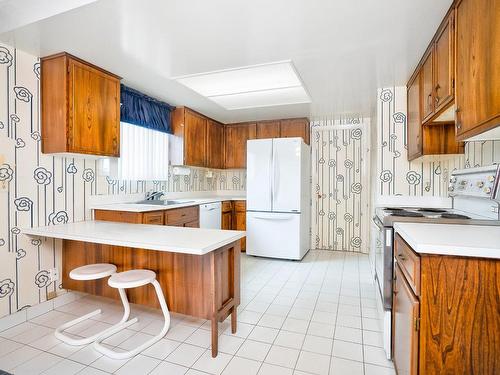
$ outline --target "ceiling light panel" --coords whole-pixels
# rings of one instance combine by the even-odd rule
[[[275,106],[282,105],[305,103],[309,103],[310,101],[309,97],[303,87],[297,87],[285,88],[266,90],[256,91],[244,93],[209,97],[209,99],[215,102],[226,109],[231,110],[250,108]]]
[[[214,101],[226,109],[236,109],[311,102],[309,96],[304,88],[300,79],[295,70],[291,61],[285,61],[226,70],[173,78],[196,92]]]

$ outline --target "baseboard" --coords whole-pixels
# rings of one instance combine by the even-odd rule
[[[0,332],[8,329],[55,309],[59,307],[72,302],[82,297],[85,294],[78,292],[70,291],[52,299],[16,312],[0,318]]]

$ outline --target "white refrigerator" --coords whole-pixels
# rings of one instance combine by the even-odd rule
[[[247,254],[251,255],[276,258],[300,260],[309,251],[310,238],[310,147],[303,142],[302,138],[277,138],[273,139],[248,140],[247,145],[247,181],[246,250]]]

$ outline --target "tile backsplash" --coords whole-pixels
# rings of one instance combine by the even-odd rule
[[[49,281],[49,269],[56,267],[61,268],[61,246],[59,241],[48,239],[31,239],[21,234],[21,228],[42,225],[52,225],[92,218],[88,203],[92,195],[108,195],[143,193],[152,189],[173,192],[185,192],[235,190],[244,191],[246,184],[245,170],[212,170],[213,177],[208,178],[206,168],[190,168],[191,173],[187,176],[173,176],[170,169],[171,178],[167,181],[126,181],[112,180],[100,175],[97,160],[88,158],[57,157],[41,153],[40,136],[39,85],[40,65],[37,57],[0,43],[0,317],[15,312],[46,300],[48,291],[63,292],[60,283]]]

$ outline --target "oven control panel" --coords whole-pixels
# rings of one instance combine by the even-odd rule
[[[495,199],[498,194],[499,174],[500,166],[494,166],[473,168],[454,171],[451,176],[448,191],[450,196],[466,196]]]

